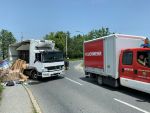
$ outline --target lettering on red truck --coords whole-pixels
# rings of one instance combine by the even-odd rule
[[[124,68],[125,71],[133,71],[133,68]]]
[[[102,56],[102,52],[100,51],[98,52],[89,52],[85,53],[85,56]]]
[[[141,69],[138,71],[145,72],[149,72],[150,74],[150,70],[141,70]]]

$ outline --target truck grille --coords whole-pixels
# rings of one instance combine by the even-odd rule
[[[60,66],[56,66],[44,67],[49,70],[53,70],[62,69],[63,67],[63,65],[58,65]]]

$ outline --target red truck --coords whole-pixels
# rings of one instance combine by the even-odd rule
[[[146,37],[139,36],[135,36],[119,34],[111,34],[113,35],[106,36],[99,38],[87,41],[84,42],[84,70],[86,75],[96,76],[99,85],[106,84],[114,87],[118,87],[120,85],[134,89],[145,92],[150,93],[150,48],[146,47],[147,46],[141,47],[141,45],[146,45],[144,44]]]

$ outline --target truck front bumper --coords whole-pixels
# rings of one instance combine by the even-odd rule
[[[64,71],[60,70],[58,71],[54,71],[42,72],[41,74],[42,78],[50,77],[55,76],[57,76],[64,73],[62,72]]]

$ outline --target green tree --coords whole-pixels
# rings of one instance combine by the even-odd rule
[[[102,27],[101,29],[95,30],[90,31],[85,37],[85,40],[89,40],[101,37],[106,36],[112,34],[109,30],[109,28],[106,28]]]
[[[44,39],[48,40],[52,40],[56,42],[55,43],[56,48],[65,53],[64,54],[66,53],[65,45],[66,43],[65,44],[66,38],[67,36],[68,43],[69,45],[70,39],[70,33],[68,32],[59,31],[55,33],[53,32],[51,32],[44,37]]]
[[[69,51],[69,57],[74,58],[81,58],[83,55],[83,45],[84,37],[82,35],[79,35],[72,37],[72,43],[70,45],[68,53]]]
[[[56,48],[62,51],[62,53],[63,51],[65,55],[66,51],[66,47],[65,47],[66,38],[67,36],[68,48],[68,56],[71,58],[82,58],[83,54],[83,44],[84,40],[89,40],[101,37],[106,36],[110,34],[112,34],[109,30],[109,28],[106,28],[102,27],[101,29],[95,30],[90,31],[89,33],[84,35],[79,35],[81,34],[71,37],[69,32],[67,32],[59,31],[55,33],[56,32],[52,32],[46,35],[45,35],[44,39],[50,40],[54,40],[55,42]]]
[[[2,54],[3,59],[7,58],[8,56],[8,49],[9,45],[16,42],[16,40],[12,33],[6,30],[2,29],[0,32],[0,47]]]

